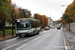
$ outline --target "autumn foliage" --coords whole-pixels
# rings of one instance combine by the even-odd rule
[[[0,0],[0,24],[2,24],[2,26],[1,25],[0,28],[2,27],[3,28],[3,37],[5,37],[5,21],[9,20],[10,18],[11,20],[12,9],[11,0]]]
[[[16,19],[20,17],[18,17],[19,13],[19,9],[18,6],[16,6],[15,2],[13,5],[12,3],[13,12],[12,13],[13,19]]]
[[[64,15],[63,13],[63,22],[66,23],[70,23],[75,22],[75,0],[67,7],[67,9],[65,11]]]
[[[17,17],[24,18],[30,18],[31,16],[31,12],[27,9],[25,9],[19,8],[19,16]]]
[[[43,17],[43,21],[44,19],[43,25],[48,25],[48,19],[44,14]]]
[[[12,36],[13,34],[13,26],[15,22],[15,19],[22,18],[31,18],[31,11],[30,11],[27,9],[19,8],[15,3],[11,4],[11,0],[0,0],[0,30],[3,30],[3,37],[5,37],[5,22],[7,22],[11,24],[12,24]],[[48,25],[48,19],[45,15],[35,14],[34,15],[34,19],[38,19],[40,21],[40,25]]]
[[[35,14],[34,15],[34,19],[38,19],[39,20],[41,25],[48,25],[48,19],[45,15]]]
[[[34,14],[34,19],[38,19],[39,20],[42,25],[44,21],[43,20],[43,16],[39,14]]]

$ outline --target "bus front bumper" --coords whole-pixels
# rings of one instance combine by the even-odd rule
[[[27,35],[33,35],[32,32],[30,33],[16,33],[16,36]]]

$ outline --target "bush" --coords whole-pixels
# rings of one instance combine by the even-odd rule
[[[12,29],[12,26],[6,26],[6,29]],[[15,29],[15,26],[13,26],[13,29]]]
[[[11,35],[12,33],[12,29],[5,29],[5,35]],[[3,31],[0,31],[0,36],[4,35],[3,34]],[[15,29],[13,29],[13,33],[15,34]]]

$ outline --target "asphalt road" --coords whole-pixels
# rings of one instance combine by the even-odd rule
[[[14,38],[6,41],[0,42],[0,50],[64,50],[64,41],[62,28],[61,30],[53,29],[49,29],[51,30],[46,30],[45,32],[45,30],[39,33],[41,34],[33,36],[21,38],[16,37],[18,38]]]

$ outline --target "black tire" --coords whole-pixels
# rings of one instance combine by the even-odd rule
[[[20,38],[22,38],[21,34],[19,37]]]
[[[37,34],[39,34],[40,30],[39,32],[39,29]]]
[[[35,35],[35,31],[34,30],[32,35]]]

